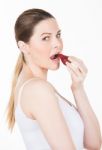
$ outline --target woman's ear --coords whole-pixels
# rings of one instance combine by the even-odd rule
[[[18,48],[19,48],[21,52],[25,53],[29,53],[27,46],[27,44],[26,43],[22,41],[18,41],[17,45],[18,43]]]

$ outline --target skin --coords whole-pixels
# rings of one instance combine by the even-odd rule
[[[27,62],[27,64],[33,73],[33,75],[38,76],[46,80],[47,79],[47,75],[48,69],[54,70],[58,69],[59,65],[59,60],[58,63],[53,63],[51,59],[50,60],[50,56],[54,54],[62,51],[63,47],[62,39],[60,37],[60,30],[57,23],[54,19],[47,19],[45,22],[45,20],[40,23],[36,26],[35,31],[33,35],[30,39],[29,43],[24,43],[23,41],[19,41],[18,44],[21,50],[24,54]]]
[[[33,35],[28,43],[21,41],[17,42],[20,49],[24,54],[27,63],[23,64],[23,68],[18,79],[16,90],[16,95],[15,106],[17,103],[17,99],[18,95],[17,95],[23,83],[30,78],[34,78],[34,80],[31,80],[24,88],[22,92],[21,105],[23,110],[27,116],[33,119],[37,119],[46,137],[48,142],[51,146],[53,150],[65,150],[69,149],[71,150],[75,150],[75,146],[73,142],[67,125],[61,112],[58,104],[58,100],[54,94],[54,89],[52,85],[47,81],[47,74],[49,69],[54,70],[58,69],[60,65],[59,61],[55,62],[50,59],[50,55],[60,52],[62,52],[63,46],[62,40],[60,36],[60,30],[57,23],[55,19],[46,19],[48,20],[41,21],[36,27]],[[99,124],[95,115],[91,107],[83,85],[85,78],[87,74],[87,69],[84,63],[80,59],[73,56],[69,56],[70,63],[66,62],[66,68],[69,72],[71,76],[72,81],[71,88],[76,104],[78,110],[84,123],[85,129],[84,140],[84,144],[85,148],[92,150],[100,150],[101,140],[100,129]],[[54,121],[54,126],[52,125]],[[55,119],[58,118],[58,121]],[[48,97],[48,99],[45,98]]]

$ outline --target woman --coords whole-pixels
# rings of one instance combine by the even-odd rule
[[[13,128],[15,120],[17,121],[19,127],[25,143],[28,150],[82,150],[84,147],[88,149],[95,150],[99,150],[101,143],[101,138],[99,124],[93,111],[88,101],[88,99],[84,90],[83,82],[87,73],[87,69],[83,62],[79,59],[70,55],[69,60],[72,63],[66,62],[66,69],[68,69],[71,75],[72,81],[71,89],[74,96],[76,104],[76,108],[62,97],[56,90],[52,84],[47,81],[47,74],[49,69],[53,70],[57,70],[60,64],[59,57],[55,59],[49,59],[53,56],[62,52],[63,46],[61,36],[61,32],[55,18],[52,15],[45,11],[40,9],[30,9],[23,12],[18,18],[15,25],[15,34],[17,45],[20,50],[20,55],[16,67],[12,87],[11,95],[8,107],[8,120],[9,128]]]

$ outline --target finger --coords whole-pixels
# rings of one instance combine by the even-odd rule
[[[69,71],[71,75],[73,81],[74,80],[76,82],[82,82],[84,78],[84,76],[82,74],[78,75],[77,75],[75,71],[70,68],[68,68]]]
[[[83,72],[86,74],[88,71],[88,70],[84,63],[81,64]]]
[[[84,74],[86,74],[88,71],[84,63],[82,63],[84,62],[78,59],[73,56],[70,60],[71,62],[71,64],[75,65],[75,67],[78,67],[80,71]],[[72,60],[73,60],[74,61],[72,61]]]
[[[69,56],[68,59],[72,62],[76,61],[81,63],[82,61],[82,60],[74,56]]]
[[[76,75],[76,76],[80,76],[81,74],[81,73],[78,67],[73,63],[69,64],[67,62],[67,68],[68,68],[73,71]]]
[[[68,58],[71,62],[76,63],[83,65],[83,67],[86,73],[88,71],[84,63],[81,59],[78,58],[73,56],[69,56],[69,58]]]

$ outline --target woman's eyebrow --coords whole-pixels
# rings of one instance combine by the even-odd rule
[[[41,36],[45,34],[51,34],[53,33],[45,32],[41,34]]]
[[[41,34],[41,36],[45,34],[51,34],[49,35],[53,34],[49,32],[45,32]],[[58,29],[57,34],[61,32],[61,30],[59,30]]]
[[[59,29],[57,33],[61,33],[61,29],[60,31]]]

